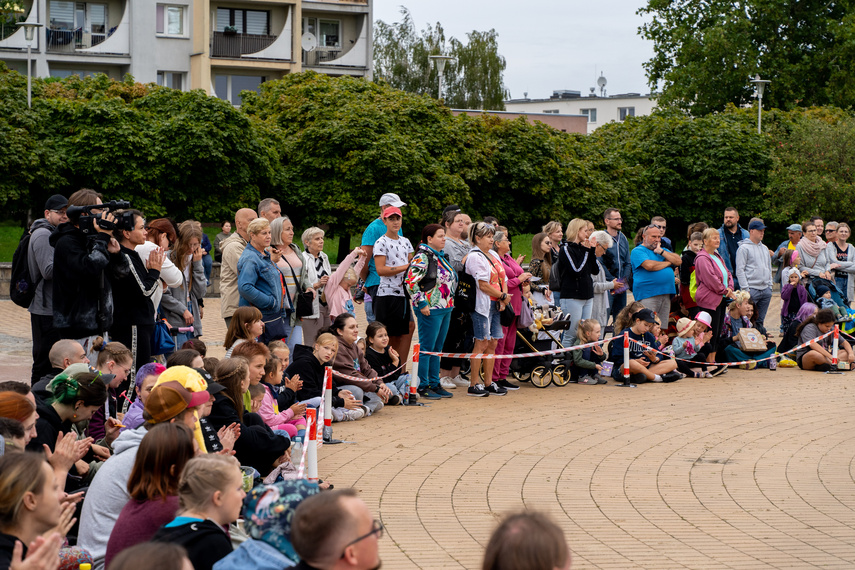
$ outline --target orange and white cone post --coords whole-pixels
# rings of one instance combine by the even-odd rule
[[[626,387],[635,387],[635,385],[630,382],[630,341],[628,333],[623,333],[623,354],[624,358],[623,369],[624,382],[617,386]]]
[[[313,408],[306,409],[307,427],[307,432],[309,435],[309,440],[307,443],[307,459],[306,472],[307,480],[316,483],[318,480],[318,461],[317,438],[317,410]]]
[[[832,359],[832,369],[836,371],[839,367],[838,355],[839,335],[839,325],[835,324],[834,329],[833,336]]]
[[[419,362],[420,344],[416,343],[413,347],[412,361],[413,365],[410,372],[409,387],[409,393],[405,395],[405,405],[418,405],[417,390],[419,382]]]
[[[328,366],[325,369],[325,382],[324,405],[323,430],[322,437],[324,442],[332,442],[332,428],[331,424],[332,418],[332,402],[333,390],[332,367]]]

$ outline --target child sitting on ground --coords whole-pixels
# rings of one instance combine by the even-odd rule
[[[279,359],[271,357],[267,361],[263,378],[259,385],[263,388],[262,401],[258,409],[258,413],[269,427],[274,430],[285,430],[291,438],[298,436],[302,436],[306,426],[305,415],[306,405],[295,402],[280,414],[277,400],[273,393],[273,386],[281,385],[283,375]],[[253,387],[251,384],[250,389],[252,394]]]
[[[365,352],[365,357],[372,369],[376,371],[381,377],[393,371],[398,370],[387,377],[383,378],[384,383],[389,387],[393,395],[399,395],[402,404],[404,395],[409,393],[410,374],[402,374],[398,368],[400,364],[400,357],[396,351],[389,346],[389,337],[386,327],[377,320],[368,325],[366,332],[368,348]]]
[[[260,384],[250,385],[249,390],[251,401],[251,412],[255,413],[259,413],[264,398],[265,392],[265,387]]]
[[[571,381],[586,385],[607,384],[607,379],[599,374],[603,369],[602,362],[606,359],[602,346],[598,344],[592,347],[569,351],[572,358],[570,366]],[[574,346],[579,346],[600,340],[601,326],[596,319],[586,319],[579,322]]]
[[[808,294],[806,288],[801,284],[798,270],[787,273],[786,284],[782,285],[781,296],[781,328],[782,332],[786,332],[795,320],[798,313],[804,303],[808,302]]]
[[[678,320],[677,327],[678,335],[672,340],[672,345],[679,372],[698,378],[710,378],[714,376],[705,363],[709,352],[708,344],[712,337],[710,326],[712,319],[708,312],[702,311],[696,315],[696,321],[685,317]],[[719,373],[724,367],[715,369]],[[686,362],[686,360],[693,361],[692,363]]]

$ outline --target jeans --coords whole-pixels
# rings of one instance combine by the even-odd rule
[[[50,362],[49,355],[51,349],[56,342],[60,340],[60,334],[58,330],[53,327],[53,319],[52,315],[39,315],[30,313],[33,345],[32,351],[33,357],[33,364],[31,376],[31,385],[36,383],[44,376],[51,372],[53,366]]]
[[[371,414],[375,413],[383,408],[384,404],[378,395],[374,392],[364,392],[363,389],[353,385],[344,385],[339,388],[345,390],[349,390],[357,401],[361,401],[364,406],[368,408]]]
[[[754,321],[758,328],[765,330],[764,321],[771,301],[772,293],[771,288],[762,290],[751,288],[748,289],[752,300],[754,300],[756,308],[756,312]]]
[[[423,350],[434,352],[441,352],[445,341],[451,319],[453,308],[431,309],[429,316],[425,316],[421,312],[417,313],[419,341]],[[419,355],[418,372],[420,383],[425,387],[440,388],[439,374],[440,364],[440,357],[429,355]]]
[[[844,303],[848,306],[851,301],[847,296],[848,288],[848,273],[843,276],[835,276],[835,283],[837,287],[841,293],[843,297]]]
[[[287,344],[289,351],[293,354],[296,344],[301,344],[303,337],[303,331],[302,326],[298,325],[293,327],[288,337]],[[290,326],[290,320],[289,323]]]
[[[563,313],[570,315],[570,323],[568,328],[563,332],[562,343],[564,347],[570,347],[575,343],[576,337],[576,333],[580,320],[588,319],[592,316],[593,298],[585,300],[581,299],[568,299],[562,298],[560,301],[560,306]]]
[[[202,257],[203,266],[206,279],[207,286],[210,286],[211,280],[212,266],[213,260],[212,256],[209,254]]]
[[[409,393],[410,374],[402,374],[395,380],[390,382],[386,382],[386,387],[389,388],[393,395],[398,395],[403,398],[405,394]],[[416,387],[418,388],[418,383]]]

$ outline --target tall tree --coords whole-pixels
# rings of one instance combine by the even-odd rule
[[[763,101],[770,107],[788,109],[799,106],[833,104],[849,106],[855,103],[855,90],[851,76],[855,19],[852,14],[852,0],[648,0],[647,5],[637,10],[639,15],[653,17],[639,28],[639,34],[654,42],[654,57],[644,64],[651,88],[661,88],[660,104],[675,105],[698,115],[723,110],[727,103],[741,105],[751,100],[754,91],[747,81],[757,74],[773,81]]]
[[[466,43],[452,37],[447,40],[442,25],[438,22],[435,27],[428,24],[424,30],[417,31],[408,9],[401,7],[401,21],[389,24],[380,20],[375,23],[374,38],[374,77],[385,81],[392,87],[414,93],[438,96],[438,73],[429,56],[444,55],[455,58],[446,64],[443,74],[444,99],[451,107],[458,108],[503,110],[507,91],[503,83],[503,73],[506,67],[506,61],[498,52],[498,34],[492,29],[486,32],[474,31],[468,34]]]

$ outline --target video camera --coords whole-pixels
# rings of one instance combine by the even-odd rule
[[[85,206],[71,206],[67,208],[67,215],[70,221],[78,225],[79,229],[88,235],[93,235],[98,232],[95,228],[95,222],[103,229],[112,231],[116,229],[132,231],[135,225],[134,214],[129,211],[125,211],[118,214],[115,222],[110,222],[102,218],[103,212],[92,214],[92,210],[102,210],[106,212],[110,212],[118,210],[129,210],[131,206],[129,201],[119,201],[114,200],[100,204]]]

